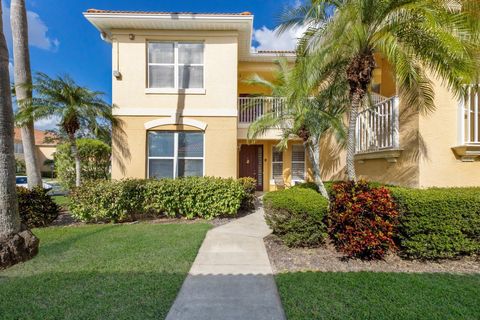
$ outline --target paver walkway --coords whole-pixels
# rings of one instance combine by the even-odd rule
[[[271,232],[265,222],[263,214],[263,208],[259,207],[256,212],[252,214],[211,230],[207,234],[191,269],[166,319],[171,320],[201,320],[205,319],[212,320],[222,319],[229,320],[283,320],[285,317],[277,290],[268,256],[262,239]]]

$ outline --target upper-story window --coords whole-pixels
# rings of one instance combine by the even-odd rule
[[[199,42],[148,42],[148,87],[154,89],[204,89],[204,44]]]

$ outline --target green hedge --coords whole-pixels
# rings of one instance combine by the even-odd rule
[[[138,216],[147,215],[176,217],[212,219],[222,215],[236,215],[243,202],[253,201],[249,184],[243,181],[208,177],[191,177],[179,179],[142,180],[100,181],[87,182],[72,192],[69,208],[74,217],[87,222],[135,220]]]
[[[395,187],[389,187],[401,213],[400,220],[399,236],[402,253],[411,258],[431,259],[454,258],[460,256],[479,253],[480,249],[480,188],[448,188],[414,189]]]
[[[17,187],[17,195],[20,217],[22,222],[30,228],[49,226],[58,216],[60,212],[60,208],[53,200],[51,196],[47,194],[48,191],[40,187],[33,188],[32,190],[22,187]]]
[[[308,188],[293,188],[267,193],[264,198],[265,210],[265,215],[267,223],[272,229],[274,234],[281,238],[286,245],[292,247],[313,247],[321,245],[327,237],[327,228],[324,222],[328,209],[328,201],[315,191]]]

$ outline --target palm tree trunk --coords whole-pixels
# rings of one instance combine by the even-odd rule
[[[13,44],[15,86],[17,101],[19,101],[19,107],[21,107],[21,102],[32,97],[30,86],[32,82],[28,41],[28,29],[26,9],[24,0],[11,0],[11,24]],[[38,186],[42,186],[42,181],[41,174],[37,158],[35,147],[34,122],[30,120],[25,126],[21,128],[22,139],[26,169],[28,180],[28,187],[31,188]]]
[[[3,31],[2,4],[0,0],[0,269],[31,258],[38,252],[38,239],[28,230],[22,230],[18,208],[16,189],[14,147],[14,127],[10,85],[9,68],[9,55]]]
[[[14,134],[13,113],[11,97],[9,71],[9,57],[2,26],[0,23],[1,32],[0,41],[0,237],[8,237],[20,231],[20,220],[18,210],[16,191],[15,167],[14,148]]]
[[[78,147],[76,143],[76,139],[74,137],[70,137],[71,152],[75,162],[75,186],[78,187],[81,185],[81,164],[80,157],[78,151]]]
[[[355,132],[357,119],[358,115],[358,111],[360,106],[361,98],[359,94],[355,93],[352,97],[349,121],[347,143],[347,153],[346,162],[347,174],[348,180],[352,181],[356,181],[355,158],[356,141]]]
[[[329,196],[324,184],[322,180],[320,169],[320,152],[319,137],[311,136],[307,144],[307,148],[314,175],[314,181],[318,188],[318,190],[324,198],[325,197],[328,201]]]

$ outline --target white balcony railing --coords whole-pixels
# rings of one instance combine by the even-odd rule
[[[239,97],[238,100],[238,120],[240,124],[248,124],[252,123],[267,112],[275,111],[276,112],[281,113],[285,104],[285,98],[277,97]]]
[[[360,112],[356,124],[356,154],[392,149],[399,149],[399,101],[398,97],[392,97]]]
[[[479,128],[480,124],[480,117],[479,102],[480,90],[479,85],[468,85],[465,97],[460,101],[459,116],[460,123],[459,124],[459,144],[462,145],[476,144],[480,144],[480,132]]]

